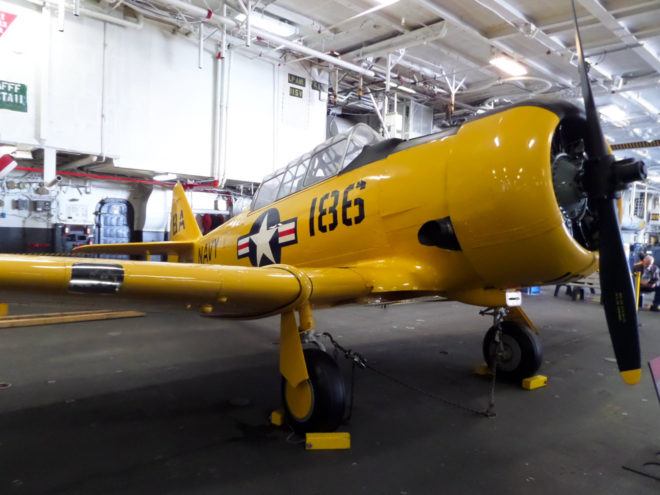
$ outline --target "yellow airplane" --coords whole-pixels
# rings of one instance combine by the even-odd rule
[[[497,362],[498,375],[517,379],[535,374],[541,362],[541,348],[533,326],[520,307],[520,288],[559,283],[585,276],[596,270],[599,250],[602,298],[619,368],[626,383],[636,383],[642,375],[634,299],[614,207],[614,197],[629,182],[645,178],[644,164],[630,160],[614,161],[602,136],[582,57],[579,53],[586,112],[566,102],[555,100],[528,102],[477,118],[456,128],[410,140],[384,139],[364,124],[332,138],[263,180],[250,208],[202,237],[181,185],[174,188],[169,241],[76,247],[82,253],[166,254],[169,262],[158,262],[17,255],[0,255],[0,288],[173,299],[176,303],[212,306],[212,314],[223,317],[256,318],[281,314],[280,365],[283,401],[289,421],[299,431],[334,430],[343,419],[345,398],[343,381],[335,361],[315,346],[304,350],[303,345],[315,344],[313,309],[351,303],[384,303],[430,295],[495,309],[494,324],[484,337],[484,354],[489,363]]]

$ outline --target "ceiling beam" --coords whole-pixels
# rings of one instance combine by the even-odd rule
[[[601,22],[615,36],[623,42],[629,44],[641,43],[629,30],[629,29],[620,22],[596,0],[578,0],[579,4]],[[631,49],[656,71],[660,73],[660,58],[650,49],[642,43],[641,46]]]
[[[441,17],[451,24],[466,32],[475,38],[505,53],[510,56],[519,58],[518,53],[513,49],[503,42],[496,40],[490,38],[463,19],[449,11],[445,8],[437,5],[428,0],[415,0],[418,4],[427,10]],[[525,63],[551,80],[566,87],[572,87],[572,81],[558,75],[551,69],[533,60],[526,58]]]

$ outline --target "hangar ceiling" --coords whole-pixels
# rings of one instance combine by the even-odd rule
[[[331,69],[330,84],[332,88],[336,66],[295,48],[303,46],[353,64],[374,76],[363,76],[364,87],[376,95],[384,93],[388,65],[393,83],[387,95],[413,99],[433,107],[435,125],[440,127],[466,119],[488,109],[539,96],[555,96],[581,103],[576,64],[572,13],[569,1],[541,0],[356,0],[264,0],[260,1],[228,0],[225,18],[238,19],[239,26],[228,24],[227,32],[232,43],[245,43],[248,29],[243,12],[251,11],[251,28],[257,32],[264,18],[285,29],[277,35],[295,43],[287,45],[250,32],[252,48],[258,47],[262,56],[279,58],[282,62],[304,59]],[[635,142],[639,147],[625,154],[635,153],[647,162],[652,180],[660,181],[660,147],[652,146],[660,137],[660,2],[653,0],[575,0],[584,44],[605,134],[615,149]],[[336,113],[373,112],[371,99],[359,94],[360,74],[340,67],[337,76],[339,90]],[[172,6],[170,0],[124,0],[123,4],[151,17],[150,13],[193,32],[199,20]],[[517,76],[509,75],[490,63],[497,54],[519,61],[525,73]],[[222,0],[193,0],[193,5],[218,13],[222,12]],[[453,96],[456,109],[450,115],[447,111]]]

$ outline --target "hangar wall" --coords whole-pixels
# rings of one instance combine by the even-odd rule
[[[57,9],[16,0],[0,0],[0,11],[16,16],[0,37],[0,82],[14,83],[25,92],[24,106],[14,109],[0,108],[0,145],[12,145],[33,151],[42,148],[63,152],[112,158],[114,174],[132,174],[132,170],[176,173],[193,177],[253,183],[324,140],[328,73],[310,72],[304,64],[282,61],[235,46],[219,61],[215,42],[208,40],[200,69],[197,44],[147,21],[125,18],[132,28],[66,12],[63,33],[58,30]],[[94,225],[94,208],[105,198],[127,198],[136,212],[134,230],[145,240],[166,237],[171,191],[166,187],[144,187],[128,182],[79,179],[65,175],[62,183],[44,190],[42,174],[17,170],[0,181],[0,251],[20,251],[29,244],[44,245],[48,242],[29,242],[25,236],[49,239],[56,225]],[[194,208],[209,213],[212,201],[200,193],[189,194]],[[42,164],[24,160],[20,166],[40,168]],[[214,150],[216,130],[226,129]],[[322,90],[312,89],[312,81],[323,83]],[[224,125],[216,129],[219,119],[224,119]],[[49,205],[47,210],[40,208],[44,201]]]
[[[217,60],[214,43],[208,42],[201,70],[198,65],[198,49],[195,43],[148,22],[127,27],[66,13],[63,32],[58,31],[57,10],[10,0],[0,0],[0,10],[17,16],[0,39],[0,80],[24,85],[27,93],[27,108],[25,112],[0,109],[0,143],[44,146],[58,150],[111,157],[117,167],[255,182],[296,156],[312,148],[325,138],[326,103],[319,91],[311,90],[311,77],[299,63],[284,64],[238,48],[231,50],[223,60]],[[223,63],[227,72],[226,135],[219,140],[225,143],[226,168],[213,164],[214,118],[217,104],[215,83],[222,84],[220,67]],[[302,95],[292,96],[289,91],[288,73],[305,79]]]

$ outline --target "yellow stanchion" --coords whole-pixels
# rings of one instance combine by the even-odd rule
[[[641,272],[636,272],[634,275],[635,280],[636,306],[637,311],[639,311],[640,288],[641,286]]]

